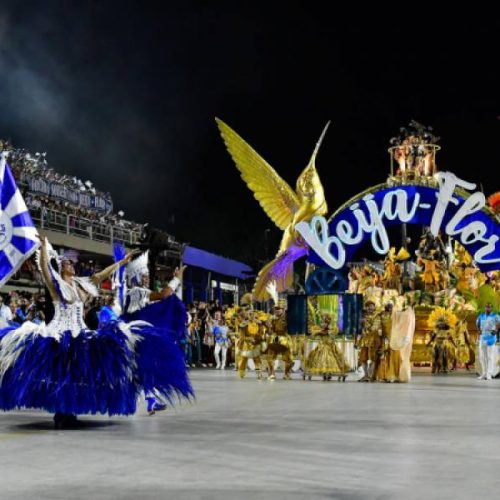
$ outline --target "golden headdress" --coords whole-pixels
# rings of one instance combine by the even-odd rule
[[[436,329],[437,325],[440,323],[444,323],[450,327],[450,328],[454,328],[458,320],[457,316],[449,309],[446,309],[442,307],[437,307],[430,315],[428,319],[428,325],[432,330]]]
[[[252,307],[253,301],[253,297],[251,293],[246,293],[241,297],[240,301],[240,305],[243,307]]]
[[[285,299],[279,299],[276,305],[275,304],[275,308],[280,308],[286,310],[287,306],[287,300]]]

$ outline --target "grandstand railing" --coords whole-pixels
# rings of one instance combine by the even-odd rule
[[[105,223],[82,218],[72,214],[68,214],[51,209],[43,208],[30,208],[30,213],[34,222],[39,228],[72,235],[99,242],[110,243],[119,242],[125,245],[134,244],[139,241],[140,232],[135,230],[122,227],[116,224]]]

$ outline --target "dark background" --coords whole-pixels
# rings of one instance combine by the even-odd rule
[[[413,118],[435,128],[442,147],[437,166],[483,186],[487,195],[498,189],[500,116],[499,82],[499,22],[492,11],[469,8],[439,14],[429,5],[415,5],[409,12],[370,10],[353,3],[351,11],[341,12],[337,6],[310,2],[163,2],[4,2],[0,11],[0,138],[10,138],[16,147],[48,152],[49,164],[57,170],[91,180],[99,189],[112,192],[116,210],[123,209],[126,218],[168,229],[180,240],[251,264],[265,256],[264,231],[269,228],[269,257],[276,251],[280,235],[245,186],[224,147],[215,125],[214,116],[222,118],[250,143],[291,185],[307,162],[326,120],[333,121],[316,163],[325,188],[330,212],[356,193],[385,180],[389,167],[388,140]]]

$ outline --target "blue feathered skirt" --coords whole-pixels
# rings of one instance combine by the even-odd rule
[[[182,339],[186,328],[187,315],[184,303],[174,294],[164,299],[148,304],[147,306],[131,314],[124,314],[120,317],[124,322],[141,321],[145,321],[156,327],[166,330],[173,335],[175,340],[178,341]]]
[[[173,333],[140,321],[129,323],[116,321],[96,331],[83,329],[76,335],[68,330],[56,337],[46,334],[47,327],[27,322],[19,328],[8,327],[0,331],[0,409],[7,410],[23,408],[43,409],[53,413],[127,415],[134,414],[138,399],[143,392],[156,394],[173,404],[179,398],[190,398],[193,393],[187,374],[183,353],[173,340]]]

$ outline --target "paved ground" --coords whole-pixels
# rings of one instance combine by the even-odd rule
[[[0,496],[1,500],[30,498],[39,499],[267,499],[324,498],[348,500],[361,499],[498,499],[500,495],[500,380],[478,381],[472,375],[460,374],[436,377],[424,374],[417,375],[409,385],[345,383],[295,380],[257,383],[252,372],[244,381],[238,380],[234,371],[192,370],[192,378],[197,394],[196,402],[150,417],[143,410],[132,418],[82,417],[82,429],[53,431],[51,416],[37,412],[14,412],[0,415]]]

